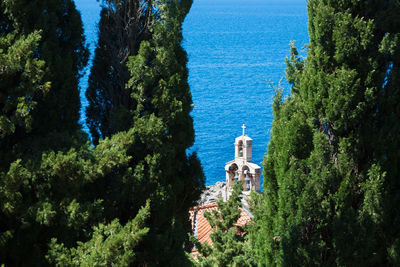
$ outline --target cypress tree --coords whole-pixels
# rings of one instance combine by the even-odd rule
[[[2,36],[12,33],[18,38],[40,32],[41,37],[34,48],[32,56],[45,64],[41,67],[43,83],[39,90],[31,91],[27,89],[18,93],[14,92],[10,94],[19,94],[21,98],[25,93],[25,101],[31,106],[23,112],[29,113],[29,126],[25,127],[25,123],[16,125],[12,135],[3,136],[0,144],[1,150],[2,165],[6,168],[14,160],[20,158],[26,160],[35,156],[41,157],[41,152],[50,149],[67,149],[72,145],[78,145],[82,139],[82,134],[78,123],[80,106],[78,83],[83,68],[87,63],[88,51],[85,46],[81,18],[72,0],[52,0],[38,1],[19,0],[15,1],[2,1],[0,21]],[[20,75],[18,71],[14,77],[6,77],[8,83],[2,83],[2,87],[14,82],[14,87],[28,78]],[[38,83],[32,75],[31,83]]]
[[[127,165],[120,164],[96,179],[86,192],[86,197],[102,200],[104,224],[107,229],[116,233],[122,233],[132,222],[142,206],[150,199],[150,216],[143,226],[149,230],[135,245],[134,252],[135,256],[128,259],[129,265],[168,266],[172,265],[186,266],[189,262],[184,252],[184,246],[190,231],[188,216],[189,207],[194,206],[203,188],[204,179],[200,164],[195,155],[188,155],[186,150],[192,145],[194,140],[193,121],[189,114],[192,108],[191,97],[187,80],[187,55],[181,46],[182,36],[181,29],[183,20],[190,8],[191,1],[159,1],[153,7],[157,15],[152,18],[152,34],[149,40],[141,42],[137,55],[130,57],[128,63],[130,79],[127,86],[136,105],[130,110],[132,125],[128,131],[122,131],[100,141],[93,153],[99,160],[104,154],[116,160],[127,160]],[[83,259],[72,255],[92,255],[86,248],[95,243],[107,253],[114,243],[106,235],[100,235],[96,231],[89,240],[72,247],[61,240],[54,240],[49,255],[50,261],[61,263],[63,259]],[[126,155],[115,154],[114,149],[122,149]],[[118,235],[129,243],[130,237],[122,234]],[[104,242],[95,240],[100,236],[105,237]],[[119,255],[125,255],[123,251],[118,251]],[[117,217],[118,223],[113,222]]]
[[[252,235],[253,245],[257,252],[257,259],[261,264],[272,265],[320,266],[333,265],[382,266],[399,264],[400,212],[399,175],[400,159],[399,144],[400,122],[399,65],[400,61],[399,22],[400,7],[397,1],[387,0],[383,1],[371,0],[367,1],[351,0],[341,1],[309,0],[308,5],[310,43],[306,60],[298,58],[296,49],[292,47],[291,57],[288,61],[287,77],[292,86],[292,94],[283,100],[281,91],[277,94],[274,104],[274,122],[267,155],[264,160],[264,201],[256,210],[255,224]]]
[[[125,87],[130,77],[130,75],[127,65],[129,57],[137,54],[140,45],[143,40],[148,40],[151,36],[150,30],[152,19],[156,14],[154,9],[152,0],[143,0],[139,1],[135,0],[108,0],[104,2],[100,17],[98,42],[89,79],[89,84],[86,94],[89,104],[86,110],[87,121],[94,143],[97,144],[100,138],[110,137],[114,133],[121,131],[128,130],[132,125],[132,115],[131,111],[135,109],[136,102],[130,97],[131,91]]]
[[[85,161],[76,156],[88,157],[88,153],[78,153],[73,150],[65,154],[49,151],[55,149],[69,150],[72,144],[77,147],[81,145],[81,134],[78,122],[80,105],[78,83],[81,71],[87,60],[87,50],[84,44],[83,30],[80,17],[72,1],[1,1],[0,9],[0,135],[0,262],[11,266],[27,265],[34,266],[47,264],[44,257],[50,237],[61,236],[66,240],[74,240],[84,233],[84,229],[76,231],[66,231],[66,229],[78,229],[88,223],[91,211],[97,210],[98,203],[83,201],[77,204],[79,189],[84,182],[83,174],[78,173],[86,166],[81,166]],[[82,178],[81,183],[68,184],[77,177]],[[71,214],[78,215],[79,219],[72,222]]]
[[[38,104],[35,114],[39,119],[35,120],[34,128],[38,135],[45,135],[50,132],[66,132],[66,134],[72,134],[79,130],[80,107],[81,107],[78,83],[88,59],[88,50],[85,44],[85,40],[81,18],[72,0],[42,0],[38,1],[16,1],[21,3],[15,8],[21,8],[22,12],[18,14],[23,22],[22,30],[25,32],[30,32],[36,29],[42,29],[43,33],[43,37],[38,47],[38,52],[41,57],[46,63],[47,68],[46,70],[45,79],[51,81],[52,85],[52,89]]]
[[[136,177],[144,181],[143,192],[149,192],[153,205],[151,211],[152,216],[150,230],[145,243],[145,251],[150,253],[144,256],[150,265],[168,265],[172,263],[184,266],[186,257],[183,252],[182,247],[190,228],[188,217],[188,209],[195,204],[203,188],[204,179],[200,164],[195,154],[187,156],[186,150],[194,143],[193,121],[190,115],[192,107],[192,102],[188,83],[187,56],[181,45],[182,39],[182,23],[191,6],[192,1],[158,1],[159,19],[155,20],[151,40],[141,42],[138,54],[130,59],[128,65],[131,75],[128,86],[132,91],[132,96],[137,104],[135,109],[132,129],[137,137],[133,152],[133,157],[137,162],[135,169]]]

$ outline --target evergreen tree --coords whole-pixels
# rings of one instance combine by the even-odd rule
[[[89,220],[96,221],[97,217],[92,215],[97,213],[99,203],[84,200],[80,203],[76,203],[83,191],[84,177],[80,172],[86,167],[88,152],[72,150],[66,154],[49,151],[53,149],[69,150],[71,145],[81,146],[78,118],[80,106],[78,84],[79,73],[87,59],[87,50],[83,44],[82,26],[79,15],[72,1],[6,1],[0,2],[0,171],[0,262],[11,266],[28,265],[33,266],[46,264],[44,257],[50,237],[62,236],[64,240],[74,240],[83,234]],[[77,215],[76,221],[72,220],[73,215]],[[76,184],[70,184],[76,179]]]
[[[152,19],[156,14],[152,0],[108,0],[104,2],[100,17],[98,42],[89,79],[89,86],[86,93],[89,104],[86,110],[87,120],[91,135],[95,144],[97,144],[100,138],[104,139],[119,131],[128,130],[132,125],[132,113],[131,111],[135,109],[136,101],[130,97],[131,91],[125,87],[130,77],[130,75],[127,65],[129,57],[137,54],[140,45],[143,40],[148,40],[151,36],[150,30]]]
[[[188,262],[183,249],[190,227],[188,219],[188,209],[195,204],[203,188],[204,179],[200,164],[195,155],[188,155],[186,151],[194,142],[193,121],[189,114],[192,108],[191,97],[187,80],[187,56],[181,46],[182,36],[181,29],[183,21],[191,5],[191,1],[158,1],[152,5],[152,35],[147,42],[142,42],[137,55],[129,59],[129,96],[137,104],[130,108],[131,124],[128,129],[103,140],[94,148],[79,141],[79,126],[74,115],[79,103],[73,100],[78,88],[73,86],[86,56],[86,49],[82,46],[81,23],[73,4],[68,1],[19,1],[2,1],[0,48],[1,72],[7,94],[1,96],[1,152],[5,159],[0,164],[0,263],[13,266],[24,265],[32,266],[52,264],[91,265],[95,264],[166,265],[184,265]],[[153,204],[142,210],[149,198]],[[113,128],[120,130],[117,120]],[[98,246],[96,250],[90,250],[94,243]],[[68,101],[72,106],[65,110]],[[71,24],[76,26],[75,30],[70,29]],[[49,114],[42,113],[47,107]],[[66,60],[65,64],[61,65],[61,59]],[[66,93],[72,100],[64,97]],[[123,245],[121,249],[114,248]]]
[[[96,178],[86,192],[86,197],[92,200],[101,198],[103,211],[103,224],[110,231],[116,232],[123,240],[119,244],[129,241],[132,237],[122,234],[148,199],[151,199],[150,216],[144,226],[148,231],[135,246],[134,252],[135,256],[126,261],[131,265],[147,266],[168,266],[172,265],[185,266],[189,263],[183,249],[190,227],[188,216],[188,209],[195,204],[203,188],[204,179],[200,164],[195,155],[188,155],[186,150],[193,144],[194,138],[193,123],[190,114],[192,103],[187,78],[187,56],[181,45],[182,37],[181,28],[183,20],[189,10],[191,2],[181,1],[159,1],[153,7],[159,15],[152,18],[152,37],[147,41],[142,41],[137,55],[129,58],[128,67],[131,79],[128,83],[128,89],[132,92],[130,96],[137,104],[130,110],[132,125],[128,131],[122,131],[99,142],[93,153],[99,161],[103,154],[110,155],[116,162],[127,159],[126,165],[120,164]],[[95,232],[89,240],[82,240],[77,247],[68,245],[61,239],[53,240],[49,258],[53,262],[63,263],[63,259],[72,260],[95,256],[85,249],[92,244],[97,243],[100,251],[104,250],[106,254],[114,243],[113,238],[109,242],[105,235]],[[100,235],[104,242],[96,242]],[[125,255],[123,249],[116,254]],[[125,154],[117,153],[120,148]],[[119,223],[113,223],[117,217]]]
[[[133,220],[129,221],[125,226],[121,226],[117,218],[108,225],[101,224],[94,228],[92,240],[84,243],[79,242],[77,248],[68,249],[61,245],[57,244],[55,239],[52,240],[50,253],[47,257],[52,264],[60,266],[131,266],[135,261],[138,252],[134,250],[147,233],[149,229],[145,227],[145,222],[149,215],[149,202],[141,209]]]
[[[50,149],[69,149],[70,146],[79,144],[81,140],[80,125],[78,125],[80,105],[78,82],[83,68],[86,64],[88,56],[88,51],[84,44],[83,28],[80,16],[72,0],[37,0],[33,1],[23,0],[6,0],[1,2],[0,28],[2,39],[13,34],[16,40],[40,33],[41,38],[37,40],[34,47],[30,47],[30,53],[32,57],[41,61],[41,77],[39,81],[36,72],[32,73],[22,72],[22,68],[14,73],[13,77],[6,73],[2,74],[5,80],[1,84],[8,92],[2,90],[3,98],[19,96],[20,107],[18,107],[19,117],[23,116],[25,121],[14,125],[12,129],[12,134],[2,135],[0,142],[0,156],[2,160],[0,168],[7,168],[11,162],[19,158],[26,160],[35,156],[41,157],[41,152]],[[7,116],[12,116],[10,107],[6,105],[3,112],[7,112]],[[27,62],[33,62],[33,66],[24,66],[33,69],[36,63],[28,57],[24,56]],[[9,72],[14,68],[5,65],[3,69]],[[15,56],[22,51],[11,51]],[[35,86],[39,86],[38,90],[31,90]],[[16,91],[11,88],[23,87]],[[12,101],[16,99],[3,100],[3,102]],[[16,63],[20,60],[15,57]],[[32,87],[26,83],[32,83]]]
[[[251,257],[249,244],[243,235],[246,231],[244,227],[237,226],[236,223],[240,217],[241,211],[239,208],[241,205],[240,195],[243,189],[241,183],[236,183],[233,188],[232,194],[228,200],[229,201],[223,202],[221,198],[218,203],[218,209],[212,211],[211,213],[206,211],[204,215],[212,228],[212,233],[210,237],[213,243],[212,245],[198,242],[196,238],[192,237],[192,239],[198,252],[200,253],[197,257],[198,262],[194,262],[196,266],[250,266],[254,265]]]
[[[145,251],[150,253],[144,256],[149,265],[165,265],[174,264],[183,265],[186,258],[183,252],[182,247],[190,228],[188,217],[188,209],[195,204],[203,188],[204,179],[200,164],[195,154],[188,157],[186,151],[194,142],[193,120],[190,115],[192,107],[192,102],[188,83],[187,56],[181,45],[182,39],[182,23],[191,6],[192,1],[158,1],[159,18],[153,22],[152,37],[149,41],[142,41],[137,55],[129,59],[128,66],[131,76],[128,86],[132,91],[131,95],[137,104],[134,111],[133,126],[132,130],[136,136],[132,157],[136,160],[134,175],[143,182],[142,193],[150,195],[153,205],[151,211],[149,235],[145,239]]]
[[[400,218],[400,185],[399,181],[400,153],[398,149],[400,140],[400,110],[399,69],[400,57],[399,20],[400,8],[398,1],[358,0],[332,1],[320,0],[309,0],[308,5],[310,44],[305,62],[297,57],[297,52],[293,46],[287,70],[288,81],[292,84],[292,95],[282,100],[282,93],[278,92],[274,104],[274,121],[268,153],[264,160],[264,202],[256,209],[252,239],[259,263],[267,265],[318,266],[340,265],[353,266],[382,266],[399,264],[400,229],[398,222]]]

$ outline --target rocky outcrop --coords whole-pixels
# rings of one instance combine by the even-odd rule
[[[220,198],[222,198],[224,202],[225,200],[226,202],[226,183],[224,182],[218,182],[214,185],[208,186],[207,185],[199,200],[197,206],[203,206],[215,203],[217,203]],[[242,209],[244,209],[251,218],[253,218],[253,214],[248,210],[250,210],[248,200],[250,196],[248,195],[250,194],[241,194],[240,196],[242,205]],[[263,193],[261,192],[257,192],[261,194]]]
[[[198,203],[199,206],[201,206],[215,203],[221,198],[226,201],[226,183],[224,182],[218,182],[214,185],[208,186],[207,185],[205,190],[202,194]]]

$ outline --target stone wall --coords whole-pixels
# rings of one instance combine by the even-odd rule
[[[224,182],[218,182],[214,185],[208,186],[207,185],[205,190],[202,194],[198,203],[199,206],[201,206],[216,203],[221,197],[225,202],[226,198],[226,183]]]

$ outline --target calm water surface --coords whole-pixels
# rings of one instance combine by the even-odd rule
[[[193,115],[196,138],[193,150],[197,152],[203,166],[208,185],[225,179],[224,164],[234,158],[234,139],[242,133],[241,124],[247,124],[246,132],[253,140],[253,162],[260,164],[267,149],[272,120],[272,105],[274,90],[270,85],[277,85],[284,75],[285,57],[289,55],[289,42],[296,39],[296,46],[301,48],[308,42],[307,25],[306,0],[195,0],[191,10],[183,25],[184,45],[189,57],[189,80],[194,104]],[[97,31],[95,27],[99,17],[99,4],[93,0],[76,0],[77,6],[82,13],[86,33],[92,52],[95,45]],[[87,85],[87,76],[81,80],[83,107],[87,104],[83,95]],[[283,86],[288,86],[283,81]]]

